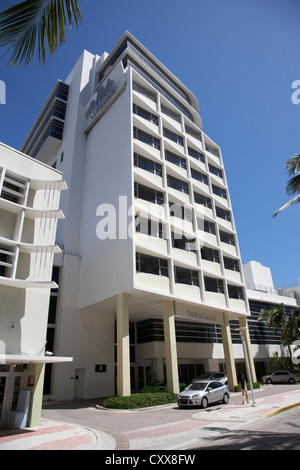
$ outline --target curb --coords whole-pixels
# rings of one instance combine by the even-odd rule
[[[288,410],[295,408],[299,406],[300,406],[300,402],[296,403],[293,404],[289,405],[288,405],[272,412],[266,415],[266,417],[271,417],[275,415],[285,411]]]

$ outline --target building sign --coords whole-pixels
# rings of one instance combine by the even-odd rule
[[[203,323],[218,324],[223,324],[223,316],[220,312],[220,315],[216,315],[215,312],[207,312],[201,311],[201,307],[195,309],[193,306],[189,306],[185,304],[180,304],[176,302],[175,305],[175,315],[179,317],[184,318],[191,321]]]
[[[91,101],[88,107],[85,117],[87,119],[93,119],[98,112],[107,104],[115,92],[117,88],[116,84],[110,79],[108,79],[105,86],[98,86],[96,93],[96,97]]]

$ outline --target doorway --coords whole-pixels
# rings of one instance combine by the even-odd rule
[[[85,373],[85,369],[75,369],[75,375],[74,394],[74,399],[80,399],[84,398],[84,383]]]

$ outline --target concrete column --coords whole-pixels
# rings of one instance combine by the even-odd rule
[[[168,391],[174,393],[179,393],[178,363],[177,360],[176,336],[175,331],[175,315],[174,302],[170,300],[165,300],[167,301],[163,301],[163,313],[164,333],[166,364],[167,379]]]
[[[240,333],[244,335],[246,351],[248,359],[250,371],[252,378],[252,382],[257,382],[257,380],[252,351],[249,332],[248,326],[247,317],[240,317],[239,320],[240,328],[242,328],[245,330]]]
[[[28,421],[28,427],[32,427],[40,425],[43,395],[44,378],[45,368],[45,364],[36,363],[32,363],[27,365],[26,373],[24,379],[25,383],[23,384],[25,389],[31,390],[31,399],[29,416]]]
[[[128,295],[123,293],[117,296],[117,396],[127,396],[131,395],[130,372],[130,351],[129,328],[129,318]]]
[[[233,352],[231,336],[229,322],[228,315],[224,313],[223,315],[224,319],[224,323],[221,327],[223,344],[227,376],[228,380],[228,386],[230,391],[234,391],[234,386],[237,385],[237,380],[236,371]]]

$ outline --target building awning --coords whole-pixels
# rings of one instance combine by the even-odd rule
[[[61,363],[72,362],[74,357],[47,356],[36,356],[18,355],[0,354],[0,364],[17,364],[40,363]]]

